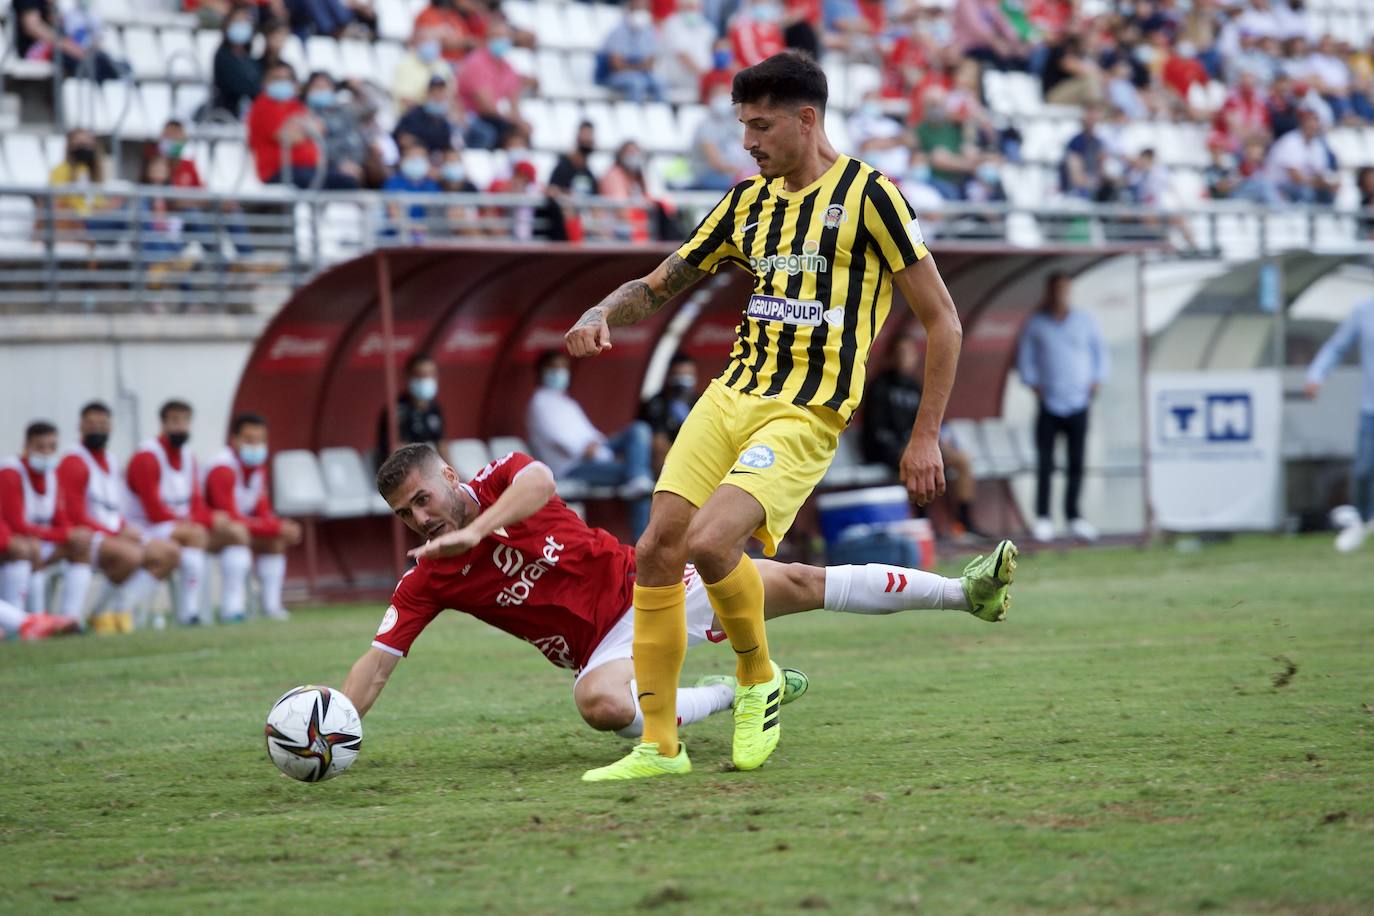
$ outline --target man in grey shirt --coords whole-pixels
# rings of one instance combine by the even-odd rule
[[[727,86],[717,86],[711,91],[705,116],[698,125],[693,137],[690,157],[693,189],[729,191],[743,175],[756,173],[757,165],[743,146],[743,129],[731,100],[731,89]]]
[[[1035,391],[1040,405],[1035,430],[1037,457],[1036,519],[1030,532],[1037,541],[1052,541],[1055,529],[1049,513],[1050,487],[1056,439],[1062,434],[1067,438],[1068,456],[1065,513],[1071,535],[1083,541],[1096,541],[1098,530],[1079,515],[1079,496],[1082,482],[1089,406],[1108,370],[1106,345],[1095,317],[1085,312],[1070,308],[1068,299],[1071,281],[1067,274],[1056,272],[1048,277],[1045,300],[1039,312],[1028,320],[1020,337],[1017,368],[1022,381]]]
[[[1357,513],[1343,513],[1337,520],[1346,519],[1336,540],[1336,548],[1343,552],[1353,551],[1363,543],[1367,534],[1374,530],[1374,298],[1358,303],[1320,350],[1309,367],[1305,391],[1309,397],[1315,397],[1328,373],[1336,366],[1353,343],[1359,341],[1362,375],[1362,394],[1358,429],[1352,473],[1351,498]]]

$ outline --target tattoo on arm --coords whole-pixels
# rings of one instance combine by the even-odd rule
[[[611,326],[625,326],[641,321],[658,311],[666,302],[704,277],[706,273],[683,260],[680,256],[672,254],[661,267],[663,278],[660,289],[641,279],[632,280],[622,285],[598,304],[585,312],[575,327],[595,326],[603,321]]]

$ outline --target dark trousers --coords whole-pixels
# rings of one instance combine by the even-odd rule
[[[1068,447],[1067,485],[1065,497],[1065,516],[1070,520],[1079,518],[1078,502],[1083,476],[1085,447],[1088,424],[1088,409],[1066,416],[1057,416],[1046,409],[1042,402],[1034,430],[1038,461],[1037,468],[1036,517],[1049,517],[1051,475],[1053,470],[1056,439],[1062,433],[1067,437]]]

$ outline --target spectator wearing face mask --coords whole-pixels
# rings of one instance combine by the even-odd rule
[[[408,110],[397,122],[394,133],[397,139],[406,134],[416,137],[429,153],[442,153],[453,147],[453,136],[456,126],[451,118],[452,106],[452,96],[449,84],[435,77],[430,83],[424,102]]]
[[[359,178],[332,170],[322,159],[314,136],[323,136],[324,125],[298,97],[294,73],[288,64],[278,63],[266,71],[263,92],[254,102],[248,117],[248,143],[253,155],[260,180],[268,184],[292,183],[300,188],[312,188],[320,171],[324,172],[319,186],[325,189],[355,189],[359,187]],[[283,159],[284,151],[290,158]]]
[[[420,353],[409,358],[406,364],[406,389],[398,398],[396,409],[397,425],[396,447],[413,443],[426,443],[438,449],[444,435],[444,421],[441,407],[437,404],[438,384],[437,365],[431,355]],[[383,409],[378,422],[378,448],[381,456],[388,456],[393,449],[388,432],[387,411]]]
[[[67,134],[66,156],[50,172],[49,184],[55,188],[72,188],[78,192],[57,197],[56,227],[61,231],[85,231],[95,243],[113,243],[127,227],[127,221],[116,214],[120,202],[92,189],[99,189],[109,178],[109,168],[93,134],[88,130],[74,129]]]
[[[474,206],[462,204],[453,204],[435,209],[430,218],[439,224],[433,227],[437,235],[445,234],[469,237],[483,235],[480,220],[480,210]],[[446,193],[475,194],[479,189],[469,178],[460,150],[447,150],[439,169],[439,182],[441,190]]]
[[[187,153],[188,136],[185,125],[181,121],[173,119],[165,123],[154,150],[149,150],[148,157],[155,155],[165,158],[170,166],[169,186],[177,189],[204,190],[204,184],[195,161]],[[215,219],[206,215],[206,204],[200,201],[181,199],[168,199],[172,208],[186,219],[185,231],[187,238],[198,240],[208,250],[218,248],[219,237]],[[227,233],[236,253],[244,255],[253,253],[250,233],[238,203],[230,199],[224,199],[217,205],[221,215],[217,222]]]
[[[489,22],[489,37],[485,43],[469,53],[458,71],[458,95],[465,109],[471,113],[465,137],[467,147],[484,149],[505,148],[516,135],[527,142],[531,127],[521,116],[519,102],[522,90],[533,83],[520,76],[509,62],[508,55],[513,46],[510,30],[503,18],[495,17]]]
[[[417,32],[398,62],[393,79],[392,94],[397,110],[403,111],[422,103],[431,83],[437,78],[450,86],[456,82],[456,75],[452,64],[442,56],[441,29],[427,28]]]
[[[79,57],[64,56],[65,71],[68,76],[78,75],[101,82],[117,78],[129,71],[128,65],[112,58],[102,47],[104,26],[101,18],[92,8],[93,0],[79,0],[74,6],[67,9],[62,18],[62,30],[66,40],[79,48]]]
[[[620,498],[630,500],[630,524],[632,537],[637,539],[647,525],[654,479],[651,472],[652,433],[647,423],[637,420],[615,436],[607,437],[596,428],[580,405],[568,392],[571,379],[571,359],[565,352],[549,350],[541,354],[536,364],[539,384],[530,402],[526,415],[527,437],[534,456],[548,465],[556,479],[577,480],[592,486],[617,487]]]
[[[677,0],[676,11],[664,20],[659,31],[663,45],[659,65],[659,75],[666,90],[676,94],[694,95],[698,90],[701,78],[712,68],[712,47],[717,34],[715,28],[701,11],[701,0]]]
[[[363,135],[357,110],[350,104],[346,104],[341,97],[340,87],[329,74],[319,71],[310,74],[302,97],[308,109],[323,125],[327,168],[331,171],[352,177],[362,184],[365,177],[365,163],[369,154],[367,142]]]
[[[910,150],[908,133],[902,124],[884,112],[880,93],[875,90],[867,95],[860,106],[849,118],[848,131],[852,143],[856,144],[857,155],[884,174],[899,175],[907,171],[910,161]]]
[[[441,56],[456,67],[463,58],[485,35],[485,17],[481,12],[468,8],[468,4],[459,0],[431,0],[430,4],[417,15],[413,28],[413,34],[418,35],[422,32],[431,32],[439,38]]]
[[[691,187],[695,189],[722,191],[728,190],[744,177],[757,171],[755,163],[742,144],[742,129],[735,111],[728,86],[719,86],[712,90],[708,100],[708,111],[695,130],[689,155],[692,169]]]
[[[264,74],[273,66],[280,63],[287,63],[283,55],[288,42],[296,40],[285,18],[270,18],[263,22],[260,30],[264,39],[262,54],[256,59],[260,73]]]
[[[781,25],[783,16],[782,6],[775,0],[753,0],[742,6],[730,22],[729,35],[733,56],[742,67],[750,67],[784,50],[786,46]]]
[[[215,108],[222,110],[236,118],[240,118],[260,91],[262,74],[259,63],[251,56],[251,47],[254,35],[253,12],[246,8],[236,8],[224,21],[221,41],[213,60],[213,76],[212,103]]]
[[[679,351],[672,358],[662,390],[643,404],[638,419],[648,424],[652,434],[653,467],[656,473],[660,472],[667,454],[688,414],[699,397],[696,364],[692,357]]]
[[[389,177],[381,187],[385,194],[396,195],[422,193],[426,194],[439,193],[442,189],[433,176],[429,154],[422,146],[415,144],[403,149],[397,173]],[[404,206],[395,200],[387,202],[387,210],[392,225],[399,228],[389,230],[386,234],[391,235],[398,232],[414,245],[424,242],[427,219],[427,205],[420,202]]]
[[[662,87],[655,72],[660,51],[658,39],[647,0],[629,0],[625,17],[607,37],[603,46],[598,64],[599,74],[597,82],[610,88],[631,101],[638,102],[662,100]]]

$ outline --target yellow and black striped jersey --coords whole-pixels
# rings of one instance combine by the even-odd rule
[[[730,361],[721,377],[727,386],[743,393],[787,399],[798,405],[830,408],[846,423],[861,399],[869,350],[889,312],[892,298],[892,275],[928,255],[914,211],[890,180],[860,160],[842,155],[817,181],[798,191],[786,191],[783,178],[767,180],[759,176],[741,182],[714,207],[676,254],[699,269],[714,272],[722,263],[735,262],[755,276],[753,293],[744,309]]]

